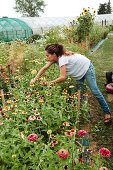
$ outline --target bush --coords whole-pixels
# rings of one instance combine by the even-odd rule
[[[31,36],[27,39],[28,44],[29,43],[33,43],[40,39],[41,39],[42,36],[39,34],[35,34]]]
[[[95,24],[93,27],[93,29],[91,31],[89,35],[89,44],[90,48],[94,47],[100,40],[105,39],[109,31],[109,28],[107,27],[103,27]]]

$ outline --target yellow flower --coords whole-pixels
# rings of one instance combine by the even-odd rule
[[[72,34],[72,31],[70,31],[70,34]]]
[[[85,14],[87,11],[87,9],[84,9]]]
[[[52,132],[52,130],[48,130],[47,133],[47,134],[51,134]]]
[[[80,14],[83,15],[83,12]]]
[[[80,19],[80,17],[78,17],[78,22]]]
[[[94,9],[93,13],[95,14],[96,12]]]
[[[3,122],[0,122],[0,125],[3,125]]]
[[[15,156],[17,155],[12,155],[13,158],[17,157]]]
[[[36,74],[38,72],[36,70],[32,70],[31,73],[32,74]]]
[[[89,20],[91,17],[92,16],[89,16]]]
[[[15,76],[15,80],[18,80],[19,77],[17,76]]]
[[[70,86],[69,87],[69,88],[73,88],[76,87],[72,85]]]
[[[69,34],[66,35],[69,36]]]
[[[75,23],[75,20],[71,21],[74,23]]]

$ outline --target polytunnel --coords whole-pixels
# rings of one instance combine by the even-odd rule
[[[72,17],[26,17],[18,18],[21,20],[25,22],[30,26],[33,31],[33,34],[42,34],[47,31],[51,28],[54,27],[59,26],[63,27],[64,26],[69,26],[70,22],[72,22],[72,20],[74,20],[78,17],[74,16]]]
[[[3,41],[8,42],[14,40],[21,39],[19,40],[24,39],[25,39],[32,35],[33,31],[32,33],[32,30],[28,24],[27,26],[27,23],[19,19],[15,18],[0,18],[0,41]]]

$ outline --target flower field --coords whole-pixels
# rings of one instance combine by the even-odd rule
[[[88,107],[86,89],[84,89],[84,101],[80,106],[79,99],[79,92],[75,92],[75,83],[71,78],[67,77],[65,82],[57,84],[53,84],[45,83],[58,77],[59,71],[57,67],[53,66],[45,72],[43,76],[34,84],[30,85],[30,81],[37,73],[46,62],[44,52],[44,47],[40,45],[28,45],[22,42],[16,42],[16,44],[11,44],[10,48],[3,46],[1,48],[1,52],[6,51],[7,57],[9,54],[10,62],[12,61],[13,67],[11,67],[11,64],[7,66],[1,67],[1,83],[2,81],[1,90],[1,97],[0,120],[0,132],[1,136],[0,141],[0,169],[4,170],[7,169],[21,169],[43,170],[50,169],[48,170],[60,169],[58,170],[67,169],[98,169],[102,166],[104,161],[103,157],[110,157],[110,151],[105,148],[101,148],[98,152],[94,154],[89,147],[85,145],[85,141],[89,140],[87,132],[85,130],[81,130],[81,125],[84,123],[89,122],[88,117]],[[79,53],[88,53],[85,44],[80,45],[78,44],[65,44],[66,46],[72,50],[80,50]],[[18,61],[14,56],[18,56]],[[21,62],[17,66],[17,61]],[[22,56],[23,60],[19,60]],[[15,58],[14,61],[10,58]]]

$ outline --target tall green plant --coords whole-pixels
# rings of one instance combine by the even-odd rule
[[[76,22],[74,19],[71,23],[70,21],[70,25],[69,28],[64,29],[64,31],[65,33],[69,40],[70,39],[78,40],[80,41],[86,38],[89,34],[93,26],[94,21],[95,17],[95,11],[93,11],[93,14],[91,14],[90,9],[89,7],[88,10],[84,8],[83,10],[84,10],[77,19]]]

